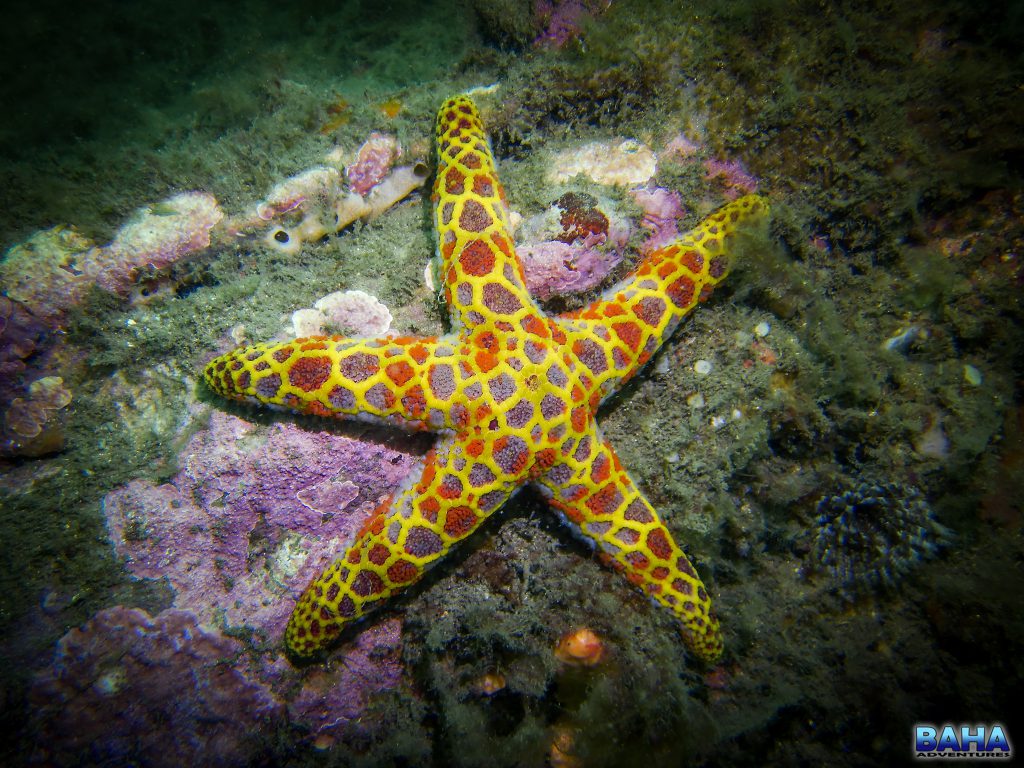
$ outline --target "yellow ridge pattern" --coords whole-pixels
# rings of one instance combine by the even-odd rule
[[[275,405],[323,416],[375,417],[440,434],[437,443],[386,504],[375,513],[345,555],[312,581],[298,602],[286,632],[286,645],[295,656],[311,656],[338,636],[342,627],[415,581],[525,484],[534,484],[573,529],[594,542],[627,579],[680,618],[686,643],[700,659],[713,663],[724,648],[707,590],[690,562],[602,436],[595,419],[597,407],[645,364],[681,321],[729,272],[732,241],[740,224],[768,217],[768,202],[753,194],[730,203],[683,237],[647,257],[633,273],[584,310],[549,318],[530,297],[509,230],[507,206],[478,111],[468,96],[457,96],[443,103],[437,119],[437,173],[432,200],[445,295],[454,329],[445,337],[364,339],[314,337],[241,348],[215,359],[204,370],[209,387],[226,397]]]

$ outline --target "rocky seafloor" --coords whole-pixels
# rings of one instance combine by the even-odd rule
[[[1021,677],[1024,432],[1022,401],[1022,57],[1016,45],[1024,20],[1010,4],[984,9],[957,2],[918,8],[875,3],[688,3],[528,2],[263,7],[243,2],[229,12],[163,3],[112,12],[35,2],[3,35],[4,101],[0,283],[0,755],[8,765],[879,765],[909,759],[915,723],[1002,722],[1016,744],[1015,696]],[[308,578],[340,552],[430,445],[429,435],[241,408],[218,399],[200,382],[203,363],[236,344],[314,332],[443,334],[446,312],[426,269],[434,248],[428,191],[434,111],[447,95],[474,89],[518,224],[516,238],[531,287],[553,314],[582,306],[650,251],[738,195],[756,191],[772,201],[772,230],[600,416],[602,429],[709,585],[728,648],[721,663],[705,668],[687,654],[672,617],[599,562],[531,492],[521,493],[421,583],[352,631],[322,662],[296,666],[283,655],[280,632]]]

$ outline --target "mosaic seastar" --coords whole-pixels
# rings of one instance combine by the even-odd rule
[[[726,276],[738,224],[767,215],[767,202],[751,195],[730,203],[685,236],[645,258],[636,271],[584,310],[548,317],[529,295],[510,232],[508,208],[478,111],[468,96],[457,96],[443,103],[437,119],[437,174],[432,197],[445,292],[454,331],[447,336],[362,339],[320,336],[241,348],[211,361],[204,378],[216,393],[242,401],[256,401],[323,416],[377,417],[410,428],[437,431],[439,440],[388,501],[377,510],[345,555],[310,583],[293,612],[285,637],[288,650],[300,657],[312,655],[336,638],[344,625],[419,578],[524,485],[533,485],[576,532],[594,542],[630,581],[679,617],[687,645],[703,660],[716,661],[724,647],[704,583],[600,432],[595,416],[600,404],[638,372],[686,315]]]

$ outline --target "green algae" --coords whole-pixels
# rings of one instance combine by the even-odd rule
[[[285,12],[282,30],[305,32],[302,45],[284,33],[269,43],[236,19],[237,46],[214,19],[193,48],[217,63],[195,90],[180,90],[193,69],[127,90],[146,120],[115,142],[90,130],[64,178],[46,178],[27,160],[15,165],[5,237],[11,243],[44,223],[67,220],[102,242],[139,202],[160,199],[169,188],[202,187],[234,207],[258,198],[275,182],[315,162],[335,140],[354,147],[371,130],[392,130],[406,142],[428,138],[436,105],[449,91],[499,80],[505,84],[488,102],[502,176],[514,205],[528,212],[551,202],[542,178],[547,150],[612,135],[651,135],[696,119],[713,153],[743,158],[772,196],[781,248],[737,272],[666,348],[667,372],[649,370],[602,415],[607,436],[708,576],[728,636],[730,678],[712,693],[701,687],[667,620],[557,529],[537,500],[517,500],[484,541],[398,608],[406,618],[406,653],[418,692],[377,703],[396,725],[394,742],[301,755],[308,762],[472,764],[481,755],[506,766],[543,756],[554,724],[575,724],[588,766],[629,758],[669,766],[700,752],[709,766],[789,759],[881,761],[897,756],[921,704],[902,692],[938,685],[933,701],[958,701],[976,717],[1005,717],[1006,687],[991,681],[970,692],[947,680],[933,643],[974,681],[1013,677],[972,654],[972,646],[1016,657],[1020,612],[965,587],[1010,572],[1019,551],[1000,528],[975,517],[979,497],[1013,521],[1020,472],[1004,448],[1021,374],[1014,326],[1022,320],[1007,256],[1020,231],[986,229],[1007,206],[953,229],[984,231],[965,262],[935,249],[934,220],[974,208],[994,188],[1018,188],[1019,116],[1009,30],[956,3],[930,12],[847,2],[824,13],[817,4],[762,2],[694,4],[680,16],[672,3],[614,4],[579,44],[560,54],[531,54],[523,3],[490,4],[479,34],[502,41],[505,51],[481,47],[468,35],[394,31],[383,20],[361,45],[346,48],[336,29],[348,16],[311,25]],[[70,342],[89,353],[76,381],[67,452],[3,498],[3,540],[19,542],[5,569],[0,616],[12,634],[57,573],[74,597],[31,648],[41,652],[66,629],[112,601],[157,608],[166,596],[139,593],[110,554],[97,504],[106,491],[136,476],[171,474],[183,438],[170,415],[183,408],[200,362],[239,323],[253,340],[281,332],[287,314],[336,289],[367,289],[392,309],[400,332],[436,333],[444,326],[419,280],[433,245],[423,199],[287,259],[254,245],[217,253],[189,278],[190,290],[130,309],[93,296],[71,323]],[[812,580],[798,579],[801,539],[818,496],[863,471],[919,475],[941,514],[965,534],[955,554],[923,569],[905,597],[841,612]],[[576,622],[594,625],[612,644],[618,667],[567,676],[549,654],[560,632]],[[696,201],[706,187],[698,166],[665,163],[657,180]],[[926,324],[931,335],[900,356],[881,349],[882,342],[907,321]],[[510,702],[473,696],[471,680],[495,667],[506,675]],[[922,457],[914,445],[937,413],[943,420],[949,455]],[[353,102],[351,122],[329,138],[318,134],[336,93]],[[735,338],[765,319],[772,364]],[[111,103],[105,94],[91,104],[65,103],[64,114],[91,122]],[[373,105],[400,91],[404,112],[388,122]],[[984,371],[980,388],[963,386],[964,360]],[[258,60],[220,80],[247,45]],[[294,755],[297,735],[279,732],[279,755]],[[996,607],[1007,617],[993,629],[977,624]],[[744,416],[713,430],[709,421],[735,409]],[[696,358],[715,363],[707,380],[692,373]],[[707,404],[696,414],[685,401],[698,390]],[[720,695],[729,712],[707,703]]]

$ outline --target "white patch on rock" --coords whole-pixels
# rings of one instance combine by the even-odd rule
[[[585,175],[595,182],[604,185],[626,185],[633,186],[645,183],[653,177],[657,169],[656,156],[650,147],[635,139],[627,139],[622,141],[595,142],[560,152],[554,157],[549,177],[554,182],[563,183],[578,175]]]

